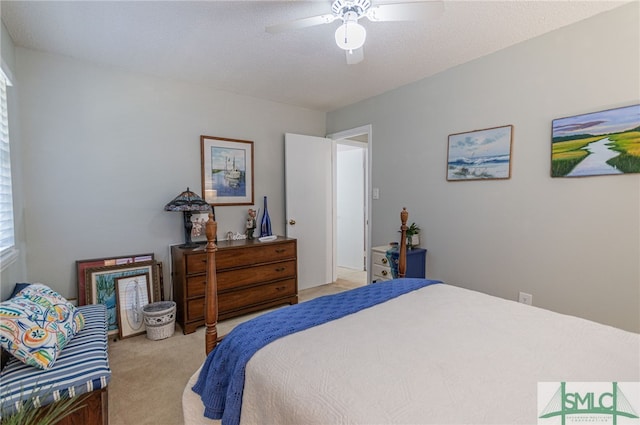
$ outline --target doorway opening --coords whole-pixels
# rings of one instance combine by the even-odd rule
[[[334,240],[333,248],[334,280],[337,284],[351,288],[365,285],[371,282],[369,254],[370,230],[369,226],[370,208],[369,186],[370,178],[370,150],[371,126],[365,126],[327,136],[333,139],[335,148],[334,153]]]

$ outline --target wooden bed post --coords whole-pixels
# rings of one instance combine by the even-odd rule
[[[401,220],[401,230],[400,249],[399,253],[398,274],[398,278],[404,278],[406,273],[406,237],[407,239],[406,233],[408,228],[406,224],[408,219],[408,212],[404,206],[400,214]]]
[[[206,230],[207,244],[205,249],[207,261],[206,274],[205,301],[205,317],[206,335],[205,333],[206,354],[209,354],[217,344],[218,339],[217,328],[218,312],[217,289],[217,281],[216,272],[215,255],[217,248],[215,242],[215,238],[217,230],[217,224],[214,220],[212,213],[209,213],[209,218],[206,224]]]

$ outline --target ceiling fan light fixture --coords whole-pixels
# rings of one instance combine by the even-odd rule
[[[339,26],[335,33],[335,39],[337,44],[341,49],[350,51],[358,49],[363,46],[366,39],[366,29],[355,21],[346,21],[340,26]]]

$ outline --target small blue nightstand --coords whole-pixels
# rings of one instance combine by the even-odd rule
[[[405,277],[410,278],[426,278],[426,256],[427,250],[422,248],[413,248],[411,249],[407,249],[406,270],[406,274]],[[399,256],[399,252],[393,252],[392,257],[393,261],[397,264]]]

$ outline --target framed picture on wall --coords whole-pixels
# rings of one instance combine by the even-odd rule
[[[252,141],[221,138],[201,135],[201,169],[202,191],[203,198],[212,205],[254,205],[253,145]]]
[[[497,127],[448,135],[447,181],[489,180],[494,179],[509,179],[511,172],[511,156],[513,132],[513,125]]]
[[[636,173],[640,173],[640,104],[552,120],[552,134],[551,177],[577,177]]]
[[[193,242],[199,242],[206,241],[206,223],[208,219],[209,212],[202,213],[194,212],[191,217],[192,225],[191,237]]]

